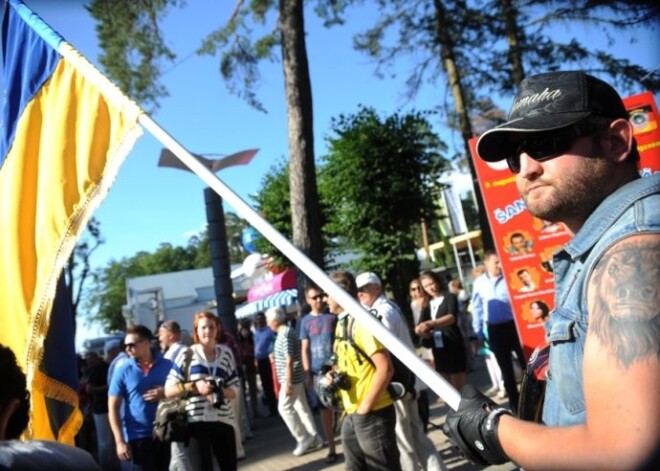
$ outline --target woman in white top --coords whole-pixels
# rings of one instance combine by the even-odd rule
[[[192,352],[189,369],[185,371],[186,358],[189,354],[184,351],[179,354],[166,382],[165,393],[167,398],[185,397],[189,436],[195,439],[199,448],[199,469],[212,471],[214,454],[222,471],[233,471],[237,469],[237,457],[233,422],[234,418],[230,400],[236,397],[239,380],[233,356],[229,348],[218,344],[219,328],[219,320],[213,313],[201,312],[195,315],[193,326],[193,345],[189,348]]]

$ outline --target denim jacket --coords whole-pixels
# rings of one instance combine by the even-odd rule
[[[633,234],[660,233],[660,173],[630,182],[607,197],[590,216],[572,240],[554,255],[555,293],[555,308],[545,326],[547,342],[551,344],[549,366],[542,422],[550,426],[565,426],[584,423],[586,418],[582,368],[583,354],[589,320],[586,295],[588,281],[595,265],[604,253],[617,242]]]

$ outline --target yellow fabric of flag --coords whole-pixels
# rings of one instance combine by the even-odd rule
[[[71,443],[81,424],[77,392],[73,386],[43,372],[41,368],[57,281],[65,264],[94,210],[105,196],[123,160],[142,131],[136,122],[141,110],[116,89],[88,63],[64,42],[53,44],[34,31],[34,25],[27,22],[28,28],[19,30],[33,41],[46,41],[30,51],[15,54],[50,55],[50,66],[26,68],[5,83],[5,90],[24,95],[22,109],[13,116],[15,122],[8,123],[15,133],[7,138],[7,151],[0,165],[0,342],[12,348],[27,376],[32,402],[31,420],[28,437],[58,440]],[[46,399],[55,399],[73,407],[73,412],[63,423],[53,426]],[[34,80],[41,84],[33,93],[14,81],[36,70]],[[15,22],[25,19],[13,13]],[[70,343],[74,339],[61,339]]]

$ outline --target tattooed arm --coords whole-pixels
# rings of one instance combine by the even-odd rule
[[[659,315],[660,297],[658,289],[660,269],[660,235],[634,235],[618,243],[606,252],[596,266],[589,281],[587,294],[590,323],[584,350],[583,370],[587,423],[570,427],[554,428],[523,422],[508,416],[501,417],[498,433],[502,446],[509,457],[524,469],[617,469],[637,469],[654,450],[660,441],[660,322]]]
[[[585,347],[584,366],[585,396],[587,407],[587,427],[600,435],[601,442],[613,451],[612,460],[621,460],[619,469],[623,469],[653,451],[660,441],[660,293],[658,289],[660,269],[660,235],[647,234],[632,236],[618,243],[606,252],[596,266],[589,282],[587,295],[590,318],[589,330]]]

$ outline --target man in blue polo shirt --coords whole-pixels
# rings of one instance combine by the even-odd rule
[[[161,444],[153,440],[153,427],[158,401],[164,398],[164,383],[173,363],[151,348],[152,332],[147,328],[140,325],[127,327],[125,342],[126,350],[131,359],[124,362],[113,374],[108,393],[108,405],[110,422],[116,445],[117,456],[122,463],[122,469],[129,469],[137,471],[165,470],[168,463],[163,463],[164,455]],[[123,417],[119,414],[123,404]]]

